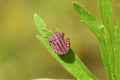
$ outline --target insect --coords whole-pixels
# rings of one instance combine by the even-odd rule
[[[50,44],[53,48],[55,52],[59,55],[63,55],[67,53],[69,51],[70,47],[70,39],[65,37],[65,34],[61,32],[61,33],[56,32],[54,33],[53,33],[51,38],[49,40]]]

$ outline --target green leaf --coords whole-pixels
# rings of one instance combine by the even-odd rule
[[[53,33],[47,31],[46,25],[42,19],[38,16],[36,15],[38,14],[34,14],[34,19],[37,27],[39,31],[42,36],[46,35],[46,37],[51,37],[49,36]]]
[[[95,34],[98,39],[99,40],[103,40],[104,30],[104,26],[101,24],[100,23],[97,19],[86,10],[82,7],[76,2],[74,2],[73,5],[74,8],[78,13],[82,19],[82,23],[83,21],[91,31]]]
[[[45,28],[46,26],[44,22],[40,17],[35,14],[34,17],[35,22],[39,30],[40,34],[43,34],[41,35],[37,35],[37,37],[40,41],[47,49],[50,53],[63,67],[71,74],[77,79],[84,80],[97,80],[95,77],[86,67],[81,61],[78,57],[73,51],[71,48],[68,52],[69,53],[65,53],[67,54],[61,56],[57,55],[50,45],[49,42],[49,37],[51,37],[52,33],[53,32],[50,32]]]
[[[102,18],[103,22],[103,24],[108,32],[109,32],[110,35],[112,35],[114,31],[114,25],[115,27],[114,18],[112,4],[112,0],[99,0],[101,13]]]
[[[117,75],[116,73],[116,75],[118,80],[120,79],[120,20],[119,18],[119,22],[116,29],[117,30],[116,39],[115,46],[116,44],[115,51],[116,55],[115,56],[116,70]]]
[[[106,69],[109,79],[110,80],[119,80],[120,78],[120,67],[119,63],[120,59],[119,56],[120,58],[120,54],[119,50],[120,46],[117,46],[120,44],[119,41],[118,35],[117,31],[120,30],[115,26],[114,17],[112,4],[112,0],[99,0],[100,4],[101,16],[102,16],[103,24],[104,24],[106,33],[105,34],[105,38],[104,36],[105,40],[105,41],[103,42],[107,44],[104,46],[103,45],[104,49],[106,46],[106,51],[102,54],[107,54],[108,56],[108,60],[106,62],[110,63],[106,66],[108,66],[108,69]]]
[[[100,43],[100,46],[102,54],[101,53],[103,61],[106,69],[108,73],[110,73],[109,62],[108,63],[109,58],[108,60],[108,54],[105,53],[107,53],[107,49],[104,37],[105,32],[104,34],[104,26],[103,25],[98,22],[100,21],[98,21],[93,17],[95,16],[93,16],[86,10],[77,3],[75,2],[74,1],[73,5],[75,9],[83,20],[84,22],[91,31],[95,34],[98,39]]]
[[[113,80],[117,77],[115,76],[119,76],[116,73],[115,68],[117,71],[117,67],[119,67],[115,64],[119,61],[117,60],[118,61],[114,60],[118,57],[114,57],[117,56],[114,54],[116,54],[113,48],[114,47],[115,49],[115,42],[116,44],[114,35],[115,33],[114,24],[113,16],[111,4],[112,4],[111,0],[100,0],[101,13],[102,15],[103,20],[103,24],[100,24],[99,21],[98,21],[86,10],[77,3],[75,3],[77,2],[73,3],[73,5],[75,9],[80,15],[84,22],[91,31],[95,34],[99,41],[102,54],[102,58],[106,69],[106,71],[110,80]]]

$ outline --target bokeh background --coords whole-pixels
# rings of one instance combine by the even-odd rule
[[[33,18],[33,14],[36,13],[46,22],[47,26],[47,28],[54,32],[58,29],[66,34],[66,36],[70,38],[71,42],[71,47],[73,50],[80,58],[89,69],[95,75],[100,79],[98,80],[107,80],[100,53],[99,44],[96,38],[90,30],[82,23],[81,24],[81,19],[80,17],[75,11],[72,5],[72,0],[0,0],[0,80],[27,80],[35,78],[51,78],[68,79],[66,78],[75,79],[52,57],[46,49],[39,41],[35,36],[39,33],[34,22]],[[98,0],[77,0],[77,1],[90,11],[101,23],[99,4],[98,5]],[[117,10],[119,6],[119,0],[114,0],[113,5],[114,3],[115,10],[115,14],[118,15],[118,11]],[[117,17],[116,15],[116,19],[117,21]]]

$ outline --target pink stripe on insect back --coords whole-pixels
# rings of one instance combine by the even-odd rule
[[[64,35],[61,33],[60,34],[57,34],[58,38],[60,39],[60,42],[64,50],[65,50],[66,53],[67,44],[66,46],[65,39],[63,38]],[[60,34],[61,34],[61,35]],[[63,35],[63,36],[62,35]]]
[[[57,33],[53,35],[53,37],[56,42],[55,41],[56,44],[59,48],[60,53],[64,53],[65,52],[64,48],[63,48],[61,43],[60,42],[59,37],[58,39]]]
[[[66,51],[66,44],[64,42],[64,38],[61,37],[64,37],[60,34],[58,33],[55,35],[59,38],[59,42],[60,42],[62,47],[64,50],[63,54],[64,53],[65,55]]]

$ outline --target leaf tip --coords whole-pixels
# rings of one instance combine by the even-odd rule
[[[73,7],[76,8],[74,9],[78,11],[80,8],[80,6],[78,2],[76,1],[74,1],[73,3]]]
[[[36,13],[32,14],[34,15],[34,19],[38,18],[39,17]]]
[[[73,6],[79,3],[76,1],[74,1],[72,2]]]
[[[77,1],[74,1],[72,2],[73,4],[78,3]]]
[[[34,15],[34,17],[38,15],[36,13],[32,14]]]
[[[36,35],[37,39],[39,36],[40,35]]]

